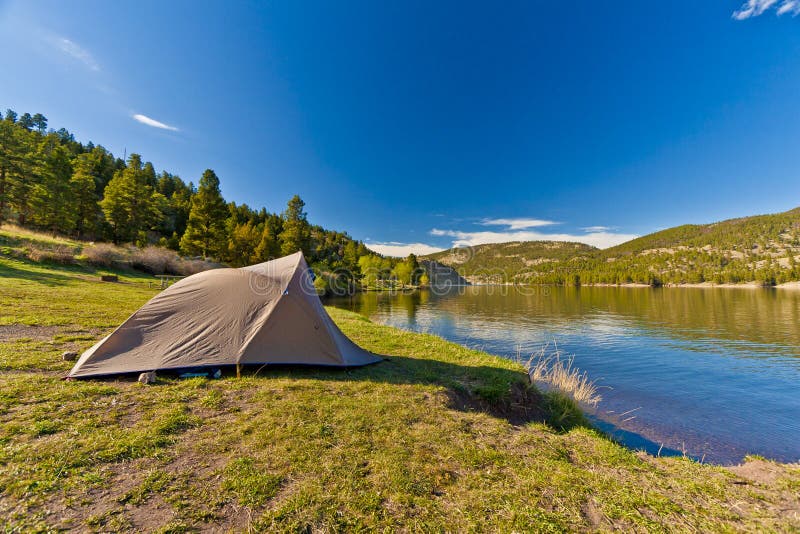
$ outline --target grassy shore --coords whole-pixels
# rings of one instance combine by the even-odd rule
[[[155,386],[143,386],[130,379],[62,382],[70,366],[60,354],[88,347],[155,294],[143,277],[121,272],[121,283],[99,283],[95,272],[85,266],[50,266],[0,256],[0,530],[190,531],[195,529],[301,531],[401,530],[416,531],[713,530],[791,530],[800,528],[800,468],[755,459],[734,470],[704,465],[680,458],[654,458],[622,448],[586,426],[570,402],[531,390],[521,366],[426,335],[402,332],[338,310],[328,310],[345,333],[365,348],[389,356],[385,362],[356,370],[268,369],[215,380],[160,378]]]

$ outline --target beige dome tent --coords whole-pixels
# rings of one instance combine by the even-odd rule
[[[300,364],[334,366],[359,366],[379,361],[380,357],[362,349],[345,336],[326,313],[313,287],[313,276],[301,253],[239,269],[228,268],[206,271],[183,279],[154,297],[109,335],[82,354],[68,376],[84,377],[148,371],[231,365],[264,364]]]

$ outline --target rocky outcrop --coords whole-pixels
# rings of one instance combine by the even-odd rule
[[[471,285],[470,282],[463,277],[453,268],[435,261],[429,260],[423,260],[419,263],[427,272],[430,282],[430,286],[434,288],[441,289],[449,287],[453,287]]]

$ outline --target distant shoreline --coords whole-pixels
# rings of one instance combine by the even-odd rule
[[[690,288],[713,289],[771,289],[800,290],[800,281],[794,281],[772,286],[763,284],[758,282],[732,283],[725,283],[719,284],[710,282],[694,283],[667,283],[660,286],[653,286],[648,284],[634,283],[615,284],[603,283],[597,283],[581,284],[581,286],[590,287],[615,287],[638,288],[663,287],[664,288]]]
[[[690,288],[713,289],[778,289],[795,291],[800,290],[800,281],[788,282],[772,286],[752,281],[754,282],[736,283],[725,283],[719,284],[711,282],[693,283],[667,283],[657,286],[641,283],[623,283],[619,284],[607,283],[582,283],[573,287],[606,287],[629,288],[652,288],[656,287],[667,288]],[[507,282],[508,283],[481,283],[471,282],[468,287],[495,286],[552,286],[567,287],[569,284],[519,284]]]

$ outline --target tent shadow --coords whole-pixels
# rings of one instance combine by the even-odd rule
[[[531,385],[526,373],[500,367],[463,365],[439,360],[401,356],[384,356],[382,361],[360,367],[339,367],[272,364],[242,366],[241,378],[269,381],[280,378],[301,381],[360,382],[382,383],[396,385],[421,385],[441,388],[448,399],[448,408],[463,412],[479,412],[502,420],[519,427],[528,423],[545,423],[556,433],[565,433],[577,427],[594,428],[573,403],[550,402],[548,397]],[[158,370],[159,381],[146,387],[167,387],[185,373],[211,372],[215,369],[222,369],[222,380],[237,380],[236,366],[166,370]],[[136,382],[138,373],[97,376],[89,380]]]
[[[563,404],[548,402],[548,398],[531,385],[526,373],[498,367],[486,366],[471,366],[437,360],[402,356],[384,356],[382,361],[360,367],[335,367],[304,365],[250,365],[241,367],[241,378],[267,381],[279,378],[287,378],[299,381],[367,382],[397,385],[422,385],[442,388],[448,399],[448,408],[463,412],[478,412],[502,419],[513,425],[518,426],[536,422],[548,425],[554,432],[565,433],[577,427],[595,428],[582,414],[563,410]],[[199,368],[158,371],[158,376],[168,380],[158,380],[146,387],[165,387],[180,379],[182,373],[204,371]],[[89,379],[107,382],[123,381],[132,383],[137,380],[138,372],[119,375],[97,376]],[[206,372],[219,368],[223,372],[221,380],[237,380],[235,365],[206,368]]]
[[[362,367],[341,368],[329,367],[272,365],[243,367],[242,376],[260,379],[289,378],[300,380],[351,381],[376,382],[398,385],[419,385],[441,387],[448,398],[448,407],[463,412],[479,412],[503,419],[514,425],[538,422],[549,424],[557,432],[567,431],[577,426],[588,426],[585,421],[557,418],[560,424],[552,425],[553,417],[552,408],[543,394],[533,387],[525,373],[499,367],[483,366],[471,366],[437,360],[402,356],[385,356],[383,361]]]

